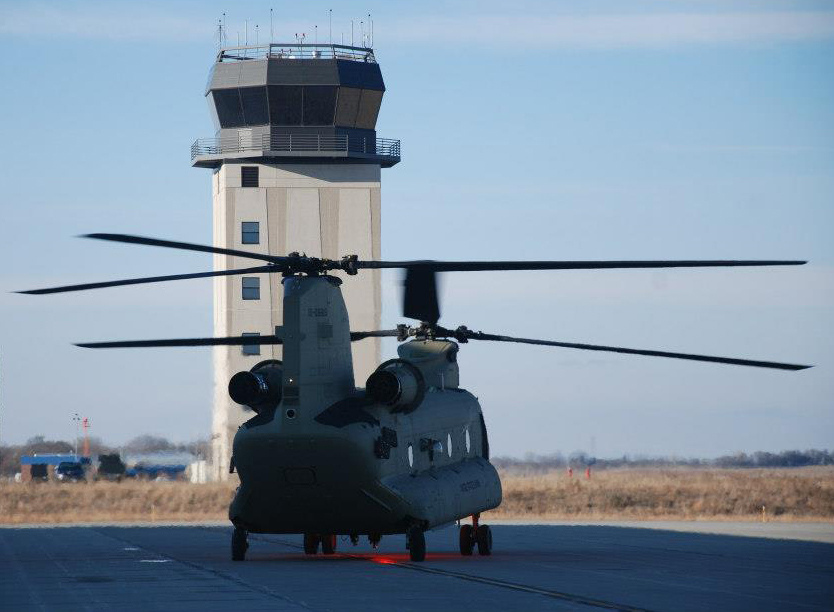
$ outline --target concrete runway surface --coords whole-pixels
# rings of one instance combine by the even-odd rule
[[[457,530],[451,527],[427,534],[428,558],[424,564],[409,563],[402,536],[385,536],[379,551],[372,551],[364,541],[357,548],[340,539],[336,556],[305,557],[299,536],[252,535],[246,562],[230,562],[230,526],[101,526],[0,529],[0,610],[23,612],[40,610],[81,611],[257,611],[267,610],[402,611],[561,610],[682,611],[775,611],[834,610],[834,544],[614,526],[568,525],[494,525],[494,556],[464,558],[457,551]]]

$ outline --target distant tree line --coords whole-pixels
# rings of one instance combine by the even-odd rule
[[[560,453],[556,453],[544,455],[528,454],[523,458],[503,457],[494,457],[490,460],[499,468],[519,472],[535,473],[544,472],[554,469],[579,468],[594,466],[598,469],[625,467],[711,467],[734,468],[795,467],[834,465],[834,453],[827,450],[810,449],[804,451],[792,450],[775,453],[758,451],[750,454],[740,453],[709,459],[666,457],[653,457],[624,455],[618,458],[595,458],[583,452],[576,452],[566,456]]]
[[[708,467],[741,468],[791,467],[834,465],[834,455],[833,451],[812,449],[803,451],[792,450],[775,453],[768,452],[740,453],[708,459],[666,457],[653,457],[624,455],[618,458],[597,458],[583,452],[575,452],[566,456],[559,452],[545,455],[527,454],[523,458],[503,457],[492,457],[492,461],[496,466],[505,470],[526,473],[539,473],[557,469],[594,467],[598,469],[625,467]],[[96,437],[90,437],[91,454],[94,459],[99,454],[119,452],[126,454],[138,454],[162,452],[189,452],[196,456],[205,458],[209,456],[209,441],[205,439],[184,443],[173,442],[163,437],[145,434],[136,437],[119,447],[106,444]],[[0,445],[0,476],[11,476],[20,469],[20,455],[56,453],[73,453],[75,444],[62,440],[49,440],[42,436],[34,436],[21,445]],[[79,439],[79,453],[82,443]]]

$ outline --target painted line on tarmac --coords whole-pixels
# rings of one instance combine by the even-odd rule
[[[620,612],[653,612],[652,610],[573,594],[516,583],[448,570],[439,569],[413,563],[406,563],[389,560],[384,565],[397,567],[469,581],[532,594],[536,594],[581,605]],[[272,543],[277,543],[289,547],[303,550],[303,546],[281,539],[269,539],[259,535],[249,534],[250,538]],[[347,553],[337,553],[340,556],[358,560],[373,562],[373,558]]]
[[[249,589],[283,601],[307,610],[313,610],[309,606],[304,603],[272,590],[263,585],[249,583],[234,575],[223,571],[209,567],[190,561],[185,560],[166,553],[164,556],[176,562],[200,571],[206,572],[223,579]],[[122,537],[96,529],[92,529],[94,532],[140,550],[152,552],[162,555],[163,554],[146,546],[140,546],[139,544]]]

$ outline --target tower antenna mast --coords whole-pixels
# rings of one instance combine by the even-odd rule
[[[270,8],[270,44],[273,43],[274,39],[273,20],[273,10],[274,9]]]
[[[329,42],[332,47],[333,42],[332,41],[332,9],[329,9]]]

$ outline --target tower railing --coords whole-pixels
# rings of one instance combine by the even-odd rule
[[[360,137],[344,135],[276,134],[265,134],[260,136],[252,136],[240,135],[236,137],[198,139],[191,145],[191,157],[192,163],[198,156],[215,156],[241,154],[252,152],[267,154],[287,154],[292,155],[340,153],[348,157],[351,153],[400,159],[400,140],[375,137]]]
[[[377,63],[372,48],[358,47],[335,44],[306,44],[272,43],[268,44],[227,47],[220,50],[217,57],[218,63],[271,59],[283,59],[287,60],[306,59],[337,59],[373,63]]]

